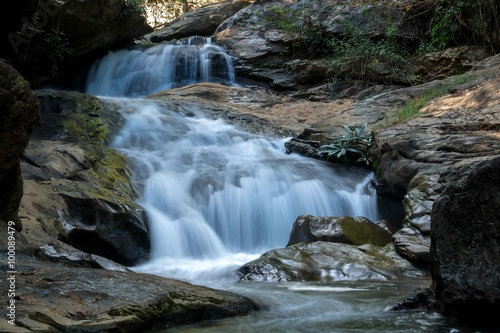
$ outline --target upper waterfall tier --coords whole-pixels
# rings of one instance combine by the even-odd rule
[[[232,58],[221,47],[211,43],[209,38],[193,37],[174,44],[161,44],[144,49],[136,48],[111,52],[92,66],[88,73],[86,92],[93,95],[123,97],[143,97],[166,89],[170,89],[200,82],[212,82],[230,85],[235,85],[235,76]]]

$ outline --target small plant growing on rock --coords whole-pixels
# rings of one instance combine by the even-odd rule
[[[343,126],[345,130],[341,135],[337,136],[336,140],[332,144],[322,145],[319,149],[319,155],[326,156],[327,159],[332,158],[343,161],[346,165],[350,164],[353,158],[357,157],[354,163],[361,163],[363,162],[369,165],[373,163],[372,159],[365,154],[372,143],[373,138],[371,132],[366,132],[367,122],[360,128],[356,127],[351,129],[349,126]]]

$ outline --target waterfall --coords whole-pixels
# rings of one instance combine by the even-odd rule
[[[87,81],[86,92],[93,95],[143,97],[164,90],[201,82],[212,82],[230,85],[235,85],[236,80],[232,60],[223,48],[212,43],[210,38],[192,37],[174,44],[161,44],[146,48],[139,46],[133,48],[111,52],[103,58],[98,61],[90,68]]]
[[[111,146],[122,151],[129,159],[135,180],[141,187],[140,203],[148,213],[152,245],[151,262],[135,270],[189,280],[200,280],[199,272],[212,274],[212,279],[220,278],[219,270],[225,272],[249,261],[266,250],[283,247],[287,244],[293,223],[299,215],[308,214],[319,216],[363,216],[376,221],[379,217],[374,190],[370,187],[371,173],[353,168],[348,171],[345,167],[284,153],[284,139],[272,139],[243,132],[220,119],[214,120],[204,115],[203,110],[183,110],[183,105],[149,100],[105,97],[120,110],[127,121]],[[222,82],[234,85],[235,79],[231,58],[218,46],[211,44],[210,40],[197,37],[174,44],[162,44],[147,48],[123,50],[110,53],[92,67],[88,76],[87,92],[95,95],[136,97],[143,96],[162,90],[202,81]]]
[[[165,275],[164,267],[177,267],[193,261],[192,268],[211,261],[206,270],[213,270],[216,260],[244,254],[254,254],[286,245],[294,222],[298,215],[305,214],[320,216],[364,216],[372,220],[377,220],[376,196],[370,185],[371,174],[363,170],[351,169],[293,155],[287,155],[284,151],[284,139],[272,139],[243,132],[219,119],[215,120],[205,117],[202,110],[179,110],[179,106],[157,101],[119,99],[120,105],[125,110],[126,124],[114,141],[113,146],[123,152],[131,162],[135,180],[143,187],[140,203],[148,211],[152,241],[152,259],[157,262],[143,270]],[[187,278],[184,271],[176,277]],[[249,258],[243,255],[241,265]]]

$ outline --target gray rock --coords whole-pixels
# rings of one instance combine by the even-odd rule
[[[391,242],[392,238],[390,232],[381,227],[364,217],[349,217],[345,216],[337,217],[316,217],[309,215],[300,215],[294,223],[292,231],[290,235],[290,239],[287,245],[288,246],[301,242],[310,242],[321,241],[356,245],[369,244],[379,246],[384,246]]]
[[[434,293],[443,306],[442,313],[458,317],[461,321],[482,324],[499,325],[497,316],[500,310],[500,157],[495,157],[473,165],[465,166],[459,169],[435,203],[432,210],[431,249],[433,285]]]
[[[366,280],[384,280],[402,278],[426,277],[428,273],[417,268],[394,252],[394,247],[390,244],[383,248],[368,244],[359,246],[318,241],[309,243],[299,243],[286,248],[269,251],[256,260],[246,264],[238,270],[241,281],[268,281],[272,282],[295,281],[343,281]]]
[[[49,332],[69,331],[76,332],[145,332],[173,327],[178,325],[247,314],[258,307],[248,298],[231,293],[192,285],[188,283],[145,274],[84,268],[70,268],[48,262],[40,262],[28,256],[19,255],[16,268],[23,274],[16,274],[16,285],[23,287],[16,289],[16,324],[28,331],[38,331],[42,329]],[[5,306],[1,308],[0,313],[5,319],[8,310]],[[1,270],[8,271],[7,267],[2,262]]]
[[[203,36],[207,37],[212,35],[220,24],[243,8],[251,3],[245,0],[237,1],[230,0],[212,3],[206,5],[188,12],[177,18],[159,30],[144,36],[148,40],[155,43],[194,36]]]
[[[395,246],[397,252],[402,256],[413,262],[417,263],[428,264],[429,262],[430,241],[430,237],[423,236],[419,231],[409,227],[405,227],[393,235],[394,246]]]

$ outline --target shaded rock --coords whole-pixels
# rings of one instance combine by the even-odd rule
[[[408,227],[404,227],[393,235],[393,241],[397,252],[402,256],[413,262],[417,263],[428,264],[429,260],[430,243],[431,243],[430,237],[423,236],[420,232],[412,228]]]
[[[397,305],[392,308],[392,310],[401,311],[434,311],[439,310],[439,304],[437,303],[432,290],[429,285],[428,287],[419,288],[413,292],[410,296]]]
[[[133,265],[149,257],[150,242],[145,213],[141,206],[136,204],[137,190],[131,180],[131,176],[125,156],[114,150],[100,145],[110,142],[113,134],[117,132],[123,121],[112,102],[104,102],[92,96],[74,92],[38,91],[42,105],[42,116],[33,138],[23,154],[22,167],[26,194],[21,202],[21,213],[29,228],[25,235],[29,242],[29,247],[34,251],[58,239],[86,253],[104,257],[126,265]]]
[[[40,105],[35,95],[31,90],[28,82],[23,79],[15,69],[4,61],[0,60],[0,159],[0,220],[16,222],[14,227],[20,231],[22,227],[18,217],[18,211],[23,192],[20,163],[20,159],[23,151],[28,144],[31,135],[40,117]]]
[[[35,91],[40,102],[43,121],[38,124],[33,134],[33,139],[48,140],[59,140],[67,142],[83,142],[107,145],[124,124],[124,119],[117,111],[112,101],[102,101],[94,96],[74,91],[70,91],[50,90],[47,89]],[[81,129],[80,133],[77,129]]]
[[[130,41],[153,30],[147,25],[145,19],[130,1],[114,0],[107,1],[105,7],[99,0],[66,0],[62,1],[56,0],[48,0],[41,2],[33,0],[31,1],[23,1],[18,11],[12,13],[17,18],[11,22],[18,25],[10,27],[10,31],[20,31],[22,23],[32,18],[34,14],[38,14],[37,26],[46,31],[59,31],[69,36],[74,58],[94,51],[103,49]],[[25,50],[29,41],[23,36],[19,36],[14,50],[16,54]]]
[[[287,246],[302,242],[310,242],[321,241],[356,245],[369,244],[380,246],[384,246],[391,242],[392,238],[389,232],[366,218],[362,217],[349,217],[345,216],[337,217],[316,217],[309,215],[300,215],[294,223]]]
[[[309,243],[299,243],[283,249],[278,249],[267,252],[257,259],[245,265],[238,270],[241,281],[270,281],[274,282],[287,281],[332,281],[355,280],[383,280],[410,277],[425,277],[427,273],[417,268],[394,252],[392,243],[383,248],[367,244],[360,246],[317,241]]]
[[[135,189],[131,182],[126,159],[123,155],[112,149],[89,144],[83,145],[55,141],[33,140],[26,149],[22,166],[25,177],[25,196],[22,201],[22,206],[27,210],[22,215],[35,216],[46,230],[58,231],[53,236],[85,252],[100,255],[126,265],[132,265],[147,258],[149,254],[150,243],[145,213],[141,207],[135,203],[137,196]]]
[[[495,157],[473,165],[461,167],[435,202],[432,210],[431,249],[433,288],[436,298],[442,302],[444,314],[455,316],[465,322],[498,326],[497,316],[500,311],[500,168],[500,157]]]
[[[381,157],[379,166],[377,170],[377,179],[376,188],[378,193],[382,194],[386,194],[402,198],[407,192],[408,186],[411,180],[418,172],[418,168],[411,160],[394,158],[391,153],[386,153]]]
[[[423,80],[428,81],[438,79],[442,79],[454,75],[462,74],[473,68],[474,65],[480,61],[491,56],[491,54],[483,48],[478,46],[461,46],[463,47],[450,48],[443,51],[429,53],[421,58],[418,62],[415,71],[415,75],[420,75]]]
[[[488,1],[478,2],[471,0],[467,0],[462,3],[462,10],[457,15],[458,20],[461,24],[481,37],[493,46],[497,48],[500,47],[500,29],[499,25],[500,9],[500,4],[495,1]]]
[[[145,38],[155,43],[194,36],[211,36],[220,24],[243,8],[249,5],[250,1],[233,1],[231,0],[212,3],[188,12],[177,18],[159,30],[145,36]]]
[[[70,268],[45,262],[41,263],[26,256],[19,255],[17,268],[24,273],[16,275],[16,283],[23,287],[16,290],[16,312],[23,315],[16,317],[16,324],[30,331],[37,331],[43,327],[46,331],[101,332],[145,332],[172,327],[180,324],[193,323],[205,320],[214,320],[233,316],[244,315],[257,308],[256,304],[248,298],[231,293],[192,285],[187,283],[145,274],[80,268]],[[7,308],[3,307],[0,314],[6,319]],[[3,264],[2,270],[7,271],[7,267]]]
[[[121,271],[129,271],[126,267],[103,257],[83,252],[61,242],[55,241],[53,242],[55,243],[47,244],[39,248],[39,251],[35,253],[35,257],[45,260],[62,264],[67,267],[94,268]]]

